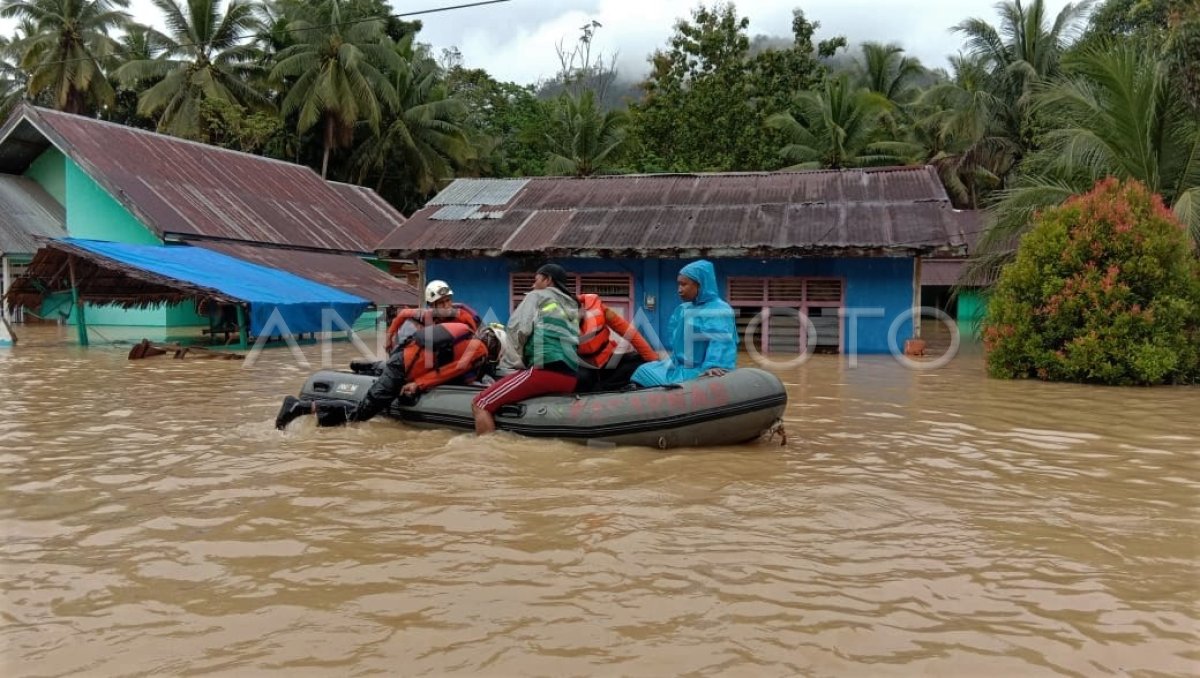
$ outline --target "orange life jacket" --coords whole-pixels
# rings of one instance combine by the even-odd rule
[[[617,347],[617,343],[612,337],[599,296],[594,294],[583,294],[578,297],[581,309],[580,334],[577,352],[580,360],[593,367],[604,367],[612,356]]]
[[[467,381],[487,357],[486,346],[476,338],[473,329],[465,323],[447,322],[428,325],[413,336],[413,341],[405,347],[405,369],[406,381],[416,382],[424,389],[461,377]]]
[[[436,313],[430,308],[407,308],[400,310],[388,327],[387,334],[386,350],[390,353],[395,347],[397,334],[406,321],[411,321],[420,328],[425,328],[436,324],[453,323],[461,323],[467,325],[474,331],[478,328],[480,321],[479,317],[470,307],[463,304],[454,304],[452,313]]]

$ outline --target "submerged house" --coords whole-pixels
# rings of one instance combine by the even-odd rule
[[[253,300],[211,287],[205,270],[215,259],[199,252],[171,252],[170,274],[154,266],[157,254],[182,246],[282,274],[289,274],[378,307],[415,304],[419,299],[414,288],[388,274],[373,252],[375,243],[405,222],[402,216],[370,189],[327,182],[307,167],[22,104],[0,129],[0,181],[25,188],[24,194],[7,196],[5,205],[54,203],[62,234],[42,234],[70,238],[67,246],[42,248],[47,263],[30,262],[42,278],[28,281],[20,297],[29,304],[35,291],[42,294],[41,316],[76,322],[78,314],[67,289],[74,286],[83,291],[84,315],[89,325],[133,325],[168,329],[212,325],[221,304],[196,304],[206,298],[244,306],[290,303],[287,281],[278,285],[274,296]],[[65,255],[70,260],[86,260],[94,274],[105,278],[92,288],[77,279],[75,285],[49,263]],[[290,288],[316,289],[292,281]],[[108,247],[102,243],[126,245],[125,249]],[[337,296],[322,291],[320,298]]]
[[[963,215],[953,208],[935,172],[927,166],[836,171],[536,178],[504,180],[458,179],[381,242],[378,253],[385,257],[413,257],[424,261],[426,279],[445,279],[455,288],[456,298],[503,322],[530,286],[536,266],[550,259],[573,273],[576,293],[599,293],[606,303],[661,338],[677,304],[676,275],[681,266],[700,257],[715,263],[722,294],[737,311],[739,330],[752,329],[755,349],[777,353],[803,351],[812,337],[814,350],[881,353],[913,336],[912,310],[920,303],[921,257],[964,255]],[[811,332],[799,317],[811,320]]]

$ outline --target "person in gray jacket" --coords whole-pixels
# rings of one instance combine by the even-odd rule
[[[522,358],[525,368],[508,375],[485,389],[472,401],[477,434],[483,435],[495,431],[494,414],[501,406],[541,395],[575,392],[577,384],[578,367],[579,311],[578,303],[570,289],[566,272],[560,265],[548,264],[538,269],[533,290],[527,294],[510,318],[507,328],[508,338],[516,354]]]

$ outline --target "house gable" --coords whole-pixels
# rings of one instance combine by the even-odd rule
[[[133,244],[158,245],[163,243],[158,236],[130,213],[74,162],[66,159],[66,220],[67,232],[71,237],[95,240],[103,240]]]
[[[46,150],[31,163],[24,175],[37,183],[52,197],[61,205],[66,205],[66,157],[59,151],[52,147]]]

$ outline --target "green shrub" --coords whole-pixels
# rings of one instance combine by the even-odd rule
[[[1030,232],[1022,238],[1015,261],[1004,268],[990,301],[984,334],[989,374],[1002,378],[1036,377],[1040,379],[1121,385],[1195,382],[1200,376],[1200,263],[1184,227],[1145,186],[1135,181],[1120,182],[1111,178],[1098,182],[1092,191],[1038,215]]]

